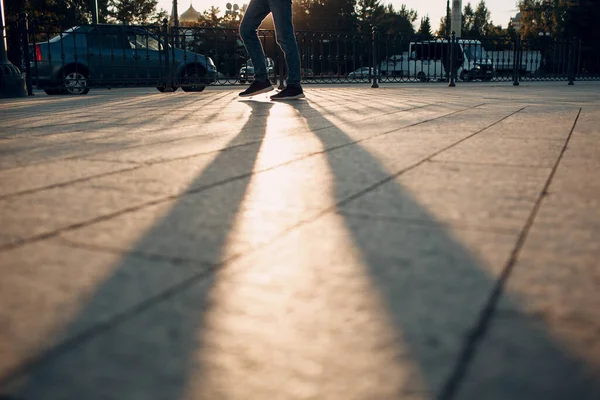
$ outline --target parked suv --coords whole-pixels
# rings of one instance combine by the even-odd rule
[[[165,91],[169,87],[174,90],[181,86],[184,91],[203,91],[206,85],[216,80],[216,69],[212,59],[204,55],[183,50],[164,43],[163,39],[158,37],[142,27],[119,25],[100,24],[96,25],[74,27],[47,41],[31,45],[31,69],[34,76],[34,82],[48,94],[68,93],[73,94],[87,94],[92,86],[112,87],[123,85],[128,86],[153,85],[160,91]]]

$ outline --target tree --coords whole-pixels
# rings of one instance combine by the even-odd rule
[[[356,16],[359,32],[363,33],[367,33],[371,32],[372,26],[378,26],[385,12],[385,8],[381,4],[379,0],[359,0],[356,9]]]
[[[429,15],[421,19],[420,27],[418,31],[418,34],[424,39],[428,39],[432,38],[432,36],[431,25]]]
[[[356,0],[313,0],[311,11],[311,29],[318,30],[351,32],[356,26],[356,16],[355,12]]]
[[[541,32],[548,32],[555,38],[568,38],[575,36],[597,42],[600,37],[600,32],[597,28],[597,24],[600,19],[600,9],[594,0],[520,0],[519,4],[522,25],[521,34],[524,38],[532,38],[537,36]]]
[[[485,0],[481,0],[474,10],[470,2],[464,6],[462,13],[461,36],[471,38],[482,38],[488,36],[499,36],[506,35],[507,31],[498,26],[494,25],[490,18],[491,14],[488,9]],[[438,35],[446,35],[447,24],[446,17],[440,19],[440,25],[437,31]]]
[[[220,8],[212,6],[210,9],[206,10],[200,15],[199,20],[197,25],[200,26],[214,28],[220,27],[222,19],[218,14],[220,13]]]
[[[408,36],[415,34],[413,23],[417,18],[417,12],[413,10],[408,10],[404,4],[399,11],[395,10],[392,4],[388,4],[385,8],[385,12],[380,23],[380,31],[389,34],[400,34]]]
[[[127,24],[135,23],[133,24],[147,23],[155,15],[156,11],[157,0],[108,0],[108,14],[111,20]]]
[[[440,36],[446,36],[448,24],[446,15],[440,19],[440,23],[437,31],[436,32],[437,35]]]

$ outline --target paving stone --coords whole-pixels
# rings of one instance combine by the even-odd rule
[[[101,151],[116,150],[122,147],[122,144],[116,143],[91,143],[84,141],[73,143],[43,143],[38,140],[28,139],[20,139],[18,140],[11,140],[2,144],[0,163],[0,170],[5,169],[21,167],[33,164],[48,162],[96,153]]]
[[[211,87],[201,94],[159,93],[153,89],[97,90],[86,96],[1,99],[0,146],[0,194],[32,189],[31,193],[0,199],[0,273],[0,339],[0,392],[26,399],[255,399],[430,399],[439,397],[452,374],[543,187],[581,108],[571,139],[524,244],[493,319],[459,383],[458,399],[598,398],[599,368],[597,270],[597,193],[599,100],[597,83],[580,82],[572,88],[561,82],[481,85],[386,85],[377,90],[350,85],[306,87],[307,101],[272,104],[266,99],[250,102],[238,101],[236,89]],[[107,170],[115,173],[70,184],[60,179],[79,179]],[[38,360],[7,381],[8,371],[30,360]],[[481,130],[477,135],[423,163],[429,156]],[[412,169],[378,187],[373,186],[408,167]],[[90,332],[73,343],[60,345],[81,332]],[[56,183],[62,187],[39,190],[40,185]],[[133,164],[136,171],[119,171]],[[27,114],[27,125],[18,123]]]
[[[30,244],[0,253],[0,271],[2,275],[0,284],[0,328],[0,378],[4,376],[27,360],[37,357],[46,350],[95,326],[108,321],[116,315],[130,309],[154,296],[202,271],[207,266],[200,264],[176,264],[163,260],[141,258],[127,252],[116,253],[66,246],[57,239]]]
[[[551,170],[544,168],[528,168],[451,163],[426,163],[379,187],[342,207],[343,211],[352,214],[370,215],[375,217],[438,223],[462,226],[470,226],[482,229],[498,229],[516,233],[520,232],[529,216]]]
[[[67,184],[71,181],[88,178],[93,176],[121,171],[130,169],[134,167],[121,164],[73,159],[74,160],[65,160],[51,164],[35,165],[27,166],[19,168],[6,170],[0,170],[0,181],[2,181],[0,188],[0,197],[24,191],[28,191],[53,185],[63,184]]]
[[[246,196],[252,196],[250,179],[246,178],[213,188],[205,192],[189,195],[153,206],[145,207],[137,211],[133,211],[111,219],[64,233],[62,236],[72,242],[123,250],[133,249],[137,252],[144,254],[211,262],[219,262],[269,242],[282,232],[308,217],[300,210],[272,209],[268,207],[253,208],[245,203]]]
[[[549,329],[545,320],[529,315],[523,315],[516,310],[511,313],[502,313],[494,318],[489,330],[478,350],[456,398],[460,400],[482,399],[499,400],[507,399],[524,400],[541,398],[552,400],[572,399],[593,400],[600,397],[600,386],[597,379],[598,369],[593,369],[580,357],[574,354],[573,349],[559,338]],[[597,354],[597,343],[593,351]],[[591,341],[587,340],[580,339],[583,343]]]
[[[456,162],[465,162],[524,166],[547,167],[552,167],[559,155],[565,141],[557,140],[531,139],[499,138],[490,136],[483,134],[460,144],[453,148],[433,158],[437,161]]]
[[[0,200],[0,225],[2,225],[3,234],[9,241],[1,244],[1,246],[12,245],[16,243],[42,235],[49,234],[72,225],[82,224],[102,217],[144,204],[153,199],[151,195],[143,194],[122,192],[113,188],[91,187],[89,183],[84,182],[77,184],[29,193]]]
[[[499,265],[504,263],[515,238],[502,235],[419,227],[333,215],[302,228],[247,259],[236,262],[231,268],[130,319],[104,334],[33,371],[30,380],[17,392],[30,397],[42,392],[48,399],[77,396],[88,391],[92,398],[115,398],[124,386],[135,400],[151,393],[163,398],[179,398],[182,392],[191,398],[263,398],[268,395],[280,398],[352,398],[356,399],[393,398],[407,393],[408,398],[430,399],[450,372],[465,335],[476,317],[481,303],[489,294]],[[90,366],[82,380],[72,378],[84,365]],[[112,382],[92,392],[98,381]]]
[[[501,123],[493,127],[486,131],[486,135],[492,135],[501,138],[542,139],[547,139],[566,140],[574,124],[579,111],[578,107],[561,105],[549,106],[532,105],[510,117]],[[548,124],[548,115],[552,115],[552,123]]]

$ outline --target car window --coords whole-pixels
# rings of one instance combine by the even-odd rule
[[[57,35],[51,38],[48,42],[50,43],[54,43],[66,38],[68,36],[73,32],[74,32],[76,28],[70,28],[66,30],[61,34]]]
[[[153,51],[157,51],[161,50],[161,46],[159,41],[155,38],[147,34],[129,33],[127,36],[128,42],[130,47],[138,51],[143,51],[148,50]]]
[[[125,45],[123,41],[123,36],[116,29],[104,30],[96,29],[91,31],[88,35],[88,42],[90,47],[97,48],[105,50],[120,50],[125,49]]]

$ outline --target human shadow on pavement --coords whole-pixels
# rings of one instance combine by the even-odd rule
[[[318,264],[316,258],[335,259],[335,252],[358,252],[365,269],[358,272],[343,261],[323,271],[308,271],[318,276],[307,283],[319,282],[327,292],[308,286],[300,293],[294,292],[294,282],[289,282],[291,291],[256,303],[268,306],[270,301],[282,301],[284,310],[277,321],[265,319],[260,327],[298,329],[313,340],[323,329],[331,333],[331,340],[313,343],[275,342],[267,343],[274,353],[291,353],[293,360],[310,361],[303,351],[310,348],[327,368],[313,368],[313,364],[273,366],[299,378],[305,370],[314,371],[315,398],[405,398],[452,399],[457,387],[462,399],[591,399],[598,387],[593,377],[585,378],[586,364],[550,336],[547,326],[522,312],[518,300],[509,298],[486,336],[492,344],[475,350],[476,361],[466,373],[477,372],[477,379],[461,387],[453,385],[462,381],[460,360],[469,361],[465,348],[497,280],[487,264],[474,255],[469,246],[486,250],[501,236],[477,231],[452,231],[441,223],[401,185],[390,179],[392,172],[360,145],[339,145],[353,142],[349,134],[334,126],[306,101],[292,103],[300,117],[306,116],[307,134],[315,135],[329,151],[315,157],[325,158],[333,179],[333,195],[338,204],[335,215],[322,215],[316,220],[299,228],[297,232],[334,216],[343,222],[343,233],[323,223],[317,231],[311,231],[314,247],[338,235],[350,238],[351,248],[325,247],[323,254],[301,241],[293,242],[292,255],[307,254],[303,261]],[[227,346],[233,342],[243,348],[253,347],[243,332],[252,331],[248,318],[240,328],[235,314],[224,323],[235,333],[219,343],[221,331],[206,332],[212,328],[206,314],[219,302],[210,295],[218,279],[213,270],[225,256],[230,235],[251,181],[249,176],[176,199],[171,209],[150,210],[138,218],[154,218],[160,210],[165,216],[148,230],[114,269],[112,274],[88,297],[71,323],[57,335],[56,346],[41,355],[26,377],[12,392],[20,400],[54,399],[200,399],[256,398],[251,391],[235,397],[226,387],[236,387],[237,393],[261,384],[285,399],[284,379],[262,382],[251,381],[262,366],[251,361],[270,362],[269,355],[262,352],[243,359],[230,348],[214,350],[223,364],[216,366],[202,357],[211,351],[206,346]],[[236,162],[240,172],[252,172],[261,145],[247,147],[242,155],[233,151],[221,151],[191,186],[210,181]],[[346,276],[353,283],[361,272],[367,278],[372,294],[341,284],[333,289],[325,279]],[[189,393],[190,386],[206,377],[226,379],[214,385],[215,391],[224,388],[224,392]],[[268,118],[270,103],[247,102],[254,110],[246,126]],[[360,297],[380,297],[384,319],[364,307]],[[232,145],[259,133],[265,136],[266,125],[253,130],[243,129]],[[267,259],[261,269],[283,269],[293,261]],[[370,396],[364,382],[372,382],[371,389],[390,388],[386,396]],[[370,216],[371,200],[379,201],[381,218]],[[315,293],[325,300],[315,303],[322,308],[304,308]],[[295,307],[300,324],[290,327],[286,312],[293,313]],[[253,304],[242,302],[240,308],[229,312],[247,313]],[[278,333],[258,329],[255,335],[276,338]],[[512,333],[518,332],[524,346],[515,348]],[[415,377],[394,373],[414,367]],[[323,354],[319,345],[341,352]],[[234,369],[239,375],[224,372],[218,368]],[[332,380],[342,385],[330,392]],[[300,270],[315,266],[299,264]],[[395,334],[390,341],[387,329]],[[327,326],[314,326],[317,320]],[[208,344],[207,335],[216,340]],[[226,380],[235,375],[241,380]]]
[[[333,192],[338,206],[337,210],[356,249],[361,255],[374,292],[378,293],[390,323],[397,335],[396,354],[402,370],[415,367],[418,377],[408,378],[399,375],[390,379],[385,370],[392,368],[391,364],[378,370],[362,371],[356,382],[372,380],[398,389],[392,398],[400,398],[409,392],[426,399],[542,399],[595,399],[600,395],[600,384],[589,365],[556,339],[542,320],[525,313],[519,299],[510,293],[503,296],[501,310],[495,314],[480,346],[472,347],[481,327],[479,320],[516,241],[516,235],[504,237],[489,231],[451,229],[441,223],[400,184],[391,177],[399,171],[391,171],[359,143],[324,152],[333,176]],[[308,102],[291,103],[299,115],[308,114],[305,122],[326,148],[335,148],[341,142],[351,143],[354,139],[337,127],[321,130],[324,120]],[[502,257],[476,255],[469,247],[477,248],[479,253],[494,249],[495,243],[506,250]],[[363,332],[349,330],[347,335],[375,335],[372,324],[362,325]],[[363,192],[350,192],[356,185],[356,180],[363,180]],[[348,395],[353,394],[353,383],[348,381]],[[336,235],[335,231],[323,230],[322,235]]]
[[[16,399],[84,399],[88,400],[101,399],[181,399],[186,397],[185,391],[200,367],[194,359],[203,321],[203,315],[210,302],[209,295],[215,272],[225,256],[227,241],[246,193],[261,146],[259,142],[240,150],[223,150],[217,155],[189,187],[205,182],[227,181],[218,185],[210,184],[210,189],[178,197],[171,203],[155,209],[151,207],[134,218],[156,220],[115,266],[105,280],[98,285],[83,302],[79,311],[72,320],[54,339],[55,346],[42,353],[22,375],[12,377],[9,382],[0,382],[0,386],[10,387],[9,392]],[[245,102],[252,110],[245,126],[256,126],[250,129],[242,128],[230,145],[252,140],[263,140],[267,126],[256,122],[261,119],[267,120],[272,104],[267,102]],[[240,179],[232,178],[231,168]]]

